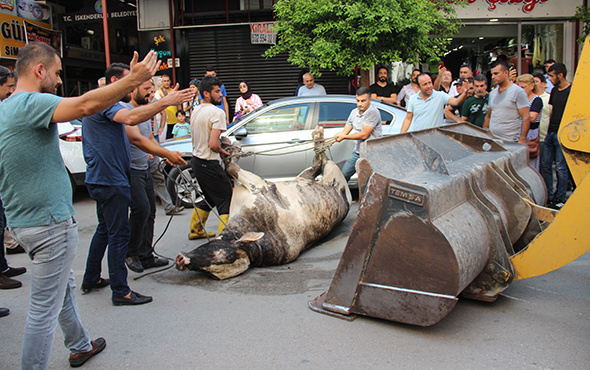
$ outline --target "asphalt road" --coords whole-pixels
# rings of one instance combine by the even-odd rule
[[[439,323],[431,327],[423,328],[364,317],[349,322],[311,311],[307,302],[325,291],[329,286],[356,215],[358,202],[346,219],[323,243],[303,253],[297,261],[288,265],[269,268],[255,268],[233,279],[218,282],[199,272],[182,272],[172,269],[135,280],[140,274],[128,273],[131,289],[154,297],[154,302],[136,307],[112,307],[109,288],[84,295],[79,290],[77,297],[82,318],[91,338],[106,337],[106,350],[83,366],[87,369],[195,369],[293,368],[356,369],[360,368],[457,369],[579,369],[590,368],[590,265],[590,253],[563,268],[543,276],[513,283],[495,303],[484,303],[461,299],[453,311]],[[16,369],[20,367],[20,353],[27,311],[30,277],[28,273],[19,277],[24,286],[18,290],[0,291],[0,306],[11,308],[11,314],[0,319],[0,369]],[[94,202],[83,191],[78,194],[74,203],[80,228],[80,244],[73,266],[77,283],[81,284],[89,242],[96,226]],[[173,257],[180,251],[188,251],[201,244],[187,239],[190,211],[173,218],[170,227],[156,248],[163,255]],[[68,351],[63,347],[63,334],[57,329],[49,368],[60,369],[68,367]],[[31,267],[31,263],[25,254],[7,256],[10,265]],[[168,219],[159,205],[156,223],[157,236],[162,232]],[[217,227],[211,218],[208,229],[214,231]]]

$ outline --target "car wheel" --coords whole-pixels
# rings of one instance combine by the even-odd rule
[[[200,187],[193,175],[192,169],[190,165],[176,166],[170,172],[166,182],[167,189],[173,202],[183,206],[186,208],[193,208],[193,199],[195,204],[199,202],[203,199]]]

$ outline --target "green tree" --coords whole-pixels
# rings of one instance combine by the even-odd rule
[[[576,15],[571,19],[575,20],[579,20],[584,26],[581,36],[577,40],[578,43],[584,43],[586,38],[590,35],[590,9],[586,6],[578,6],[576,10]]]
[[[453,5],[446,0],[281,0],[274,7],[276,23],[277,42],[264,53],[264,57],[272,57],[285,52],[289,54],[288,60],[293,64],[303,67],[309,67],[314,74],[318,74],[320,68],[332,70],[344,75],[351,75],[357,65],[366,70],[376,63],[395,61],[439,60],[449,42],[446,38],[454,36],[460,26]]]

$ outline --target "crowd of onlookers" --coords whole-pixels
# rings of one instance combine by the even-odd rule
[[[518,75],[516,69],[500,56],[491,65],[490,75],[491,81],[477,70],[475,74],[467,63],[459,68],[459,78],[453,81],[452,73],[440,62],[438,74],[422,73],[417,69],[412,72],[410,82],[402,87],[393,85],[387,78],[388,70],[384,66],[377,68],[376,81],[371,87],[374,98],[407,107],[407,115],[401,132],[417,130],[457,122],[468,122],[489,130],[499,139],[509,142],[519,142],[528,146],[530,163],[542,176],[547,188],[548,202],[547,206],[556,209],[561,209],[567,199],[568,186],[573,187],[565,159],[557,138],[557,133],[569,94],[571,84],[568,80],[567,70],[564,64],[549,60],[545,62],[543,70]],[[557,187],[554,186],[554,171],[557,175]]]

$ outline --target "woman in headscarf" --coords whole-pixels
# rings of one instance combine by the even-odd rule
[[[258,108],[263,105],[263,104],[260,98],[257,94],[252,93],[250,86],[247,82],[243,81],[239,83],[239,88],[241,95],[236,101],[235,107],[235,111],[234,120],[238,119],[250,112]]]

